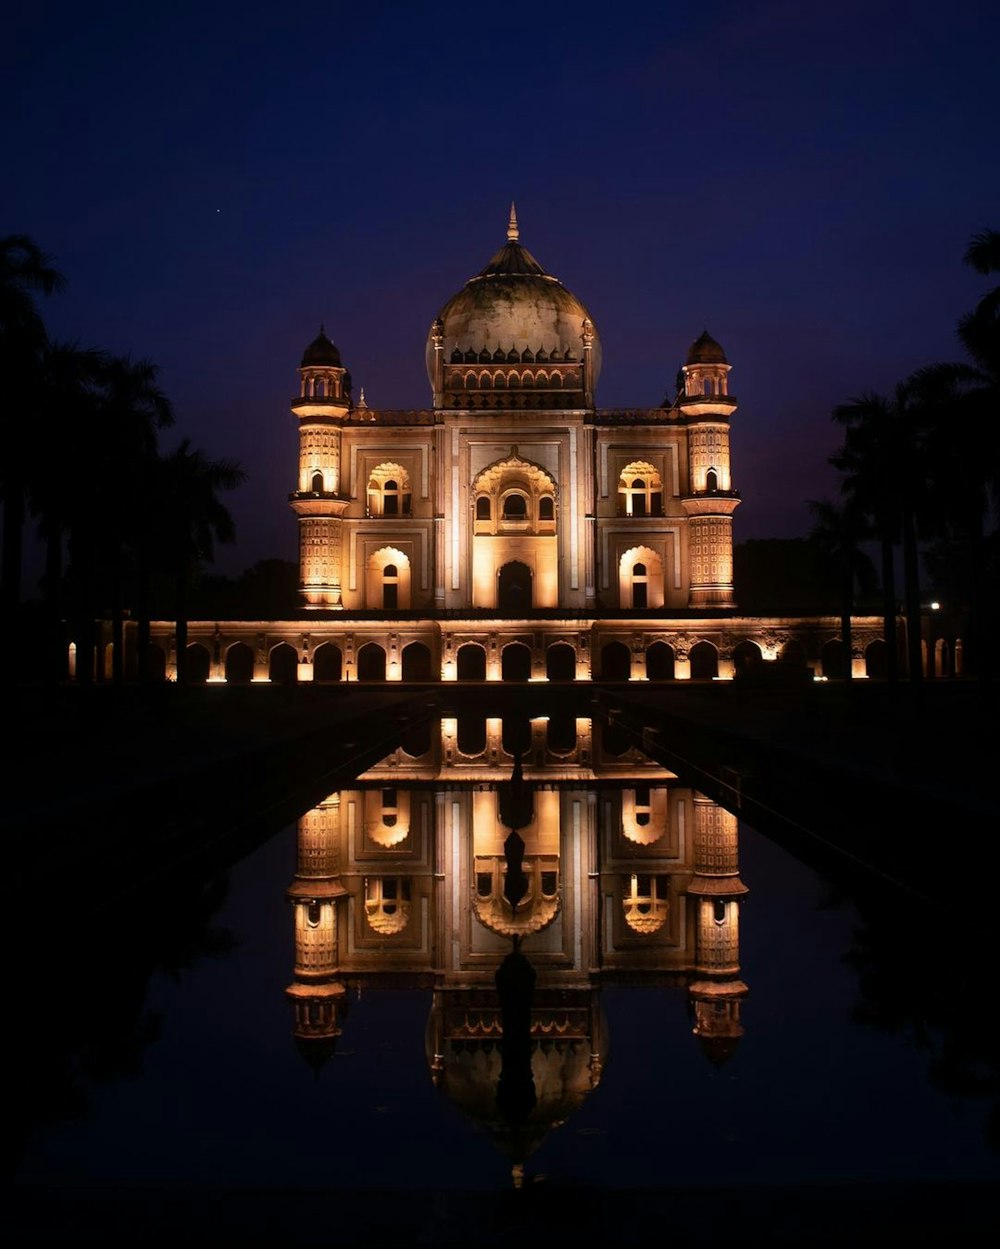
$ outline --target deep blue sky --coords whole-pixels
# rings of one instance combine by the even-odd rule
[[[1000,224],[1000,9],[995,3],[759,2],[480,5],[469,3],[207,3],[19,4],[0,48],[0,120],[6,161],[0,233],[29,233],[56,261],[71,285],[45,308],[55,336],[155,360],[178,411],[178,431],[213,455],[240,459],[251,481],[228,499],[239,526],[239,545],[220,554],[219,570],[234,573],[264,557],[296,558],[296,528],[286,497],[294,482],[297,434],[288,408],[301,351],[323,321],[372,407],[425,407],[424,337],[439,307],[502,243],[509,201],[516,198],[525,245],[589,306],[605,345],[600,406],[649,406],[661,402],[691,341],[706,325],[728,351],[739,409],[733,427],[738,538],[799,535],[809,527],[805,500],[835,489],[825,459],[839,441],[830,408],[864,389],[887,390],[920,364],[961,356],[954,326],[985,286],[960,260],[971,234]]]

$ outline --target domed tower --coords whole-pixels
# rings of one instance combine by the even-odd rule
[[[340,1032],[340,1021],[346,1007],[346,988],[338,976],[337,901],[348,894],[339,876],[340,797],[337,792],[300,818],[298,828],[296,877],[285,893],[293,905],[295,918],[295,962],[293,983],[286,988],[286,996],[294,1006],[294,1035],[301,1054],[317,1071],[333,1052]]]
[[[300,439],[298,486],[289,499],[299,519],[300,547],[300,589],[307,609],[341,609],[341,519],[350,501],[341,494],[341,429],[351,410],[351,381],[349,372],[343,367],[338,349],[321,328],[319,334],[305,350],[298,370],[300,377],[300,396],[292,403],[292,411],[298,419]]]
[[[740,1015],[741,1002],[749,990],[739,976],[739,903],[749,890],[739,877],[737,817],[702,794],[693,793],[693,845],[695,873],[686,890],[696,909],[696,978],[689,986],[689,997],[695,1016],[694,1033],[707,1057],[718,1066],[730,1056],[743,1032]]]
[[[737,403],[728,395],[728,376],[731,367],[720,344],[706,330],[692,343],[682,370],[683,392],[678,398],[678,406],[689,431],[689,492],[681,501],[690,521],[689,547],[690,557],[689,608],[734,608],[732,516],[741,499],[732,488],[730,466],[729,423]]]
[[[512,203],[506,242],[481,272],[446,303],[432,325],[427,344],[426,361],[435,409],[592,409],[601,362],[600,338],[585,306],[553,276],[547,273],[520,241],[515,208]]]

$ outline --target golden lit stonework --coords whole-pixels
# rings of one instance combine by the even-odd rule
[[[299,433],[298,467],[290,500],[299,528],[301,616],[281,621],[191,621],[187,633],[187,680],[236,682],[704,680],[732,678],[746,663],[785,674],[842,676],[846,662],[835,617],[741,618],[734,595],[733,516],[739,504],[730,452],[730,365],[722,346],[705,330],[691,342],[668,395],[657,405],[607,409],[596,406],[603,345],[593,313],[525,248],[513,208],[500,250],[432,315],[425,348],[429,393],[425,407],[387,411],[355,395],[339,349],[322,328],[300,358],[298,393],[291,405]],[[156,621],[151,634],[168,680],[177,670],[175,626]],[[852,671],[864,676],[866,649],[878,643],[881,622],[857,618]]]
[[[434,722],[298,820],[298,862],[287,896],[293,911],[295,961],[287,996],[293,1010],[292,1034],[305,1060],[318,1068],[333,1054],[349,999],[380,987],[429,990],[425,1050],[430,1079],[512,1160],[514,1181],[537,1146],[581,1106],[600,1082],[611,1045],[601,997],[604,986],[635,985],[689,997],[693,1037],[711,1063],[725,1062],[742,1037],[741,1005],[748,992],[739,965],[739,905],[747,890],[740,877],[737,819],[647,757],[622,750],[612,727],[578,717],[571,730],[552,716],[525,725],[473,713]],[[503,971],[531,977],[520,1018],[506,994]],[[521,1042],[520,1094],[511,1064]]]

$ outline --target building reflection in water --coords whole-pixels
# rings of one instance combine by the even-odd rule
[[[360,777],[353,788],[336,791],[299,820],[296,874],[287,894],[295,915],[295,969],[287,994],[294,1007],[294,1035],[304,1057],[318,1069],[331,1056],[342,1027],[349,987],[424,987],[433,991],[425,1042],[430,1079],[510,1156],[516,1184],[530,1153],[578,1108],[600,1081],[611,1041],[601,1007],[602,985],[637,984],[687,992],[696,1040],[712,1063],[724,1063],[742,1036],[740,1004],[747,992],[739,967],[739,902],[748,890],[739,877],[737,818],[585,717],[569,723],[486,719],[433,725]]]

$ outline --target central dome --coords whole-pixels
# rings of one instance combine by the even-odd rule
[[[427,369],[435,395],[435,407],[590,407],[601,364],[600,340],[586,307],[554,277],[548,274],[521,243],[513,205],[505,244],[484,268],[445,304],[431,329],[427,345]]]

